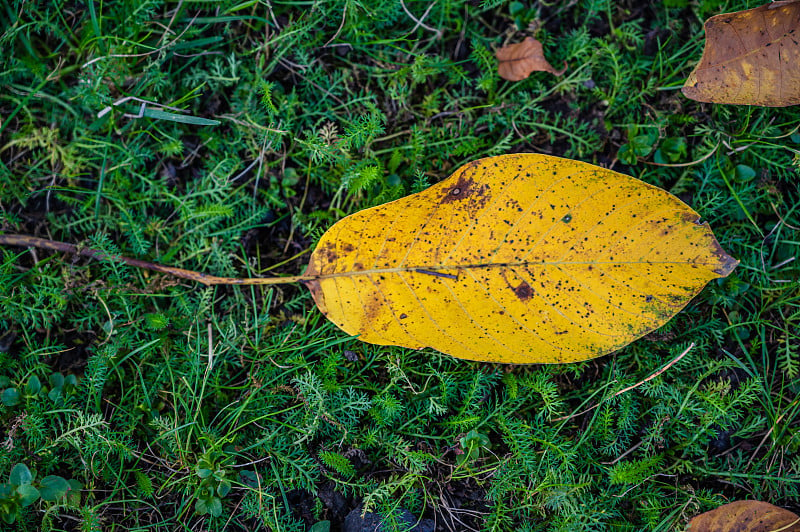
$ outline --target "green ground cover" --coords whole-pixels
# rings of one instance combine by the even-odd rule
[[[756,2],[699,0],[530,2],[508,1],[142,1],[88,2],[11,0],[0,7],[0,231],[35,235],[221,276],[299,275],[321,232],[349,213],[424,189],[470,159],[513,152],[548,153],[612,167],[675,193],[709,221],[724,248],[742,262],[729,278],[711,284],[667,326],[615,354],[579,364],[516,367],[459,361],[440,353],[370,346],[344,335],[322,317],[302,286],[210,288],[122,265],[41,250],[0,248],[0,482],[25,480],[23,463],[34,476],[31,487],[49,476],[74,481],[68,498],[25,500],[0,487],[0,509],[10,530],[329,530],[341,530],[347,514],[359,507],[387,518],[386,531],[406,527],[402,511],[436,522],[436,530],[682,530],[692,516],[731,500],[755,498],[800,511],[800,272],[799,111],[701,104],[685,99],[678,90],[702,52],[702,20],[716,13],[757,6]],[[517,84],[499,79],[492,50],[531,35],[542,41],[552,65],[569,65],[562,77],[540,72]],[[695,347],[660,375],[625,393],[686,350]]]

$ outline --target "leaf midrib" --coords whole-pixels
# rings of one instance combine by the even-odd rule
[[[309,276],[308,280],[318,280],[342,277],[348,277],[392,273],[416,273],[433,277],[447,278],[433,274],[427,274],[426,272],[446,273],[450,271],[459,270],[488,268],[510,268],[524,266],[545,266],[556,267],[568,265],[626,265],[635,264],[658,265],[718,266],[718,262],[711,262],[699,261],[695,262],[681,261],[546,261],[519,261],[517,262],[489,263],[451,265],[426,265],[383,268],[375,268],[363,270],[354,270]]]

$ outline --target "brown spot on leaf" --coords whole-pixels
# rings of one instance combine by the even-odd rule
[[[468,201],[467,205],[470,210],[479,210],[485,205],[489,198],[489,186],[484,183],[477,183],[473,177],[466,177],[463,172],[457,182],[444,190],[444,195],[440,202],[443,204],[449,204],[457,201],[460,202]]]
[[[382,297],[376,292],[374,292],[367,298],[364,310],[364,323],[374,323],[381,312],[383,306]]]
[[[329,266],[333,264],[337,261],[338,257],[336,250],[336,243],[332,241],[327,241],[316,249],[311,257],[318,257],[320,260],[320,264],[316,264],[313,260],[310,263],[309,269],[314,271],[306,272],[310,274],[317,275],[330,273],[331,269]]]
[[[698,225],[702,225],[700,217],[696,213],[690,212],[681,212],[680,215],[681,220],[686,223],[694,223]]]
[[[514,287],[514,292],[519,300],[524,302],[529,300],[532,296],[533,292],[530,286],[527,282],[523,281],[515,288]]]

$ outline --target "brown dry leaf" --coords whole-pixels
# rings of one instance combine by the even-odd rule
[[[498,73],[504,79],[511,81],[520,81],[526,79],[533,71],[546,71],[558,76],[562,75],[566,70],[566,62],[563,69],[557,71],[544,57],[542,44],[532,37],[528,37],[520,43],[505,46],[496,51],[495,55],[499,62]]]
[[[416,348],[430,347],[460,358],[507,363],[559,363],[583,360],[609,353],[658,328],[680,311],[710,280],[728,275],[738,263],[723,251],[706,223],[691,208],[669,193],[631,177],[586,163],[539,154],[514,154],[468,162],[447,179],[422,192],[345,217],[326,232],[313,253],[304,279],[321,311],[340,328],[368,343]]]
[[[765,502],[749,500],[729,503],[694,517],[689,524],[688,532],[800,532],[800,518],[794,513]]]
[[[682,90],[688,98],[704,102],[777,107],[800,104],[800,2],[795,0],[776,2],[748,10],[709,17],[705,24],[706,39],[705,46],[700,62],[688,78]]]

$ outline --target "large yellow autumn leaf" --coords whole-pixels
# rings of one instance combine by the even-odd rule
[[[519,154],[482,159],[465,165],[447,179],[418,194],[348,216],[326,232],[313,254],[304,280],[321,311],[341,329],[369,343],[417,348],[430,347],[460,358],[509,363],[557,363],[583,360],[612,352],[664,324],[688,303],[710,279],[727,276],[738,263],[722,250],[707,224],[699,222],[699,215],[671,194],[628,176],[585,163],[543,155]]]

